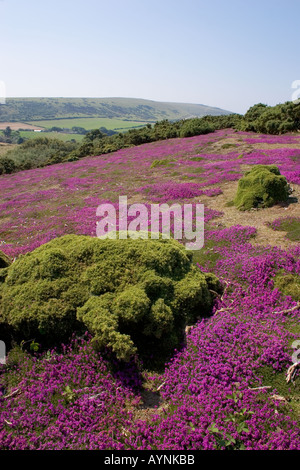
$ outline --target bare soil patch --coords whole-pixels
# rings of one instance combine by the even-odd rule
[[[154,415],[159,415],[165,411],[169,406],[167,402],[161,398],[160,394],[157,392],[149,390],[144,390],[141,395],[141,401],[138,407],[135,411],[135,419],[139,419],[143,420],[150,419]]]
[[[243,140],[243,136],[238,136],[234,137],[231,135],[223,138],[215,142],[209,143],[205,148],[206,153],[219,153],[225,154],[235,152],[246,154],[251,152],[254,150],[263,150],[284,148],[288,148],[292,149],[299,148],[300,143],[286,144],[277,143],[279,144],[259,143],[254,143],[246,142]],[[249,137],[246,138],[249,139]],[[300,148],[299,151],[300,154]]]
[[[300,217],[300,186],[295,184],[291,185],[293,189],[289,203],[285,204],[276,205],[270,208],[260,209],[254,209],[250,211],[238,211],[234,205],[229,207],[225,204],[234,200],[237,191],[238,181],[233,182],[228,182],[217,185],[222,189],[223,194],[213,197],[201,196],[201,203],[204,203],[209,208],[223,212],[223,216],[213,220],[221,226],[228,227],[236,225],[249,226],[254,226],[257,230],[256,238],[250,240],[253,245],[278,246],[285,249],[290,246],[299,243],[285,238],[286,232],[273,230],[266,224],[278,218],[289,216],[294,217]],[[271,149],[288,148],[299,149],[300,154],[300,143],[288,144],[249,143],[244,141],[244,135],[239,135],[233,136],[231,132],[223,138],[213,143],[208,144],[205,149],[205,153],[218,153],[225,154],[233,152],[237,152],[242,154],[251,153],[254,149],[267,151]],[[244,172],[252,167],[248,165],[241,165],[241,171]]]
[[[257,228],[257,234],[255,238],[250,240],[253,245],[264,245],[279,246],[283,248],[299,243],[285,238],[286,232],[273,230],[266,224],[278,218],[287,216],[300,217],[300,185],[292,185],[293,191],[290,200],[287,204],[279,204],[269,208],[259,209],[253,209],[250,211],[240,211],[234,206],[228,207],[226,204],[234,199],[237,191],[238,181],[225,183],[220,185],[223,193],[215,197],[201,197],[201,202],[210,208],[216,210],[223,212],[223,216],[213,220],[227,227],[236,225],[249,226]],[[297,199],[299,202],[292,202]]]

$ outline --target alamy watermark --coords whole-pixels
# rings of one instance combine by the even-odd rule
[[[300,80],[296,80],[292,82],[291,88],[296,90],[292,93],[292,100],[294,104],[299,104],[300,102]]]
[[[6,89],[5,82],[0,80],[0,105],[2,104],[6,104]]]
[[[131,238],[152,239],[157,239],[161,238],[168,239],[172,237],[177,240],[181,240],[185,242],[185,248],[188,250],[198,250],[202,248],[204,244],[204,204],[183,204],[183,206],[175,203],[170,206],[166,203],[158,204],[151,204],[149,210],[146,204],[135,203],[128,206],[127,201],[127,196],[119,196],[118,212],[113,204],[107,203],[99,205],[96,212],[96,216],[102,218],[97,223],[96,233],[98,238],[123,239]],[[171,230],[171,218],[173,221],[173,230]],[[132,219],[128,223],[128,218]]]

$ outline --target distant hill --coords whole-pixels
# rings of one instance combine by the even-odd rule
[[[0,105],[0,122],[19,122],[59,119],[86,118],[106,118],[110,119],[115,118],[132,121],[156,122],[165,119],[172,121],[194,117],[201,117],[207,115],[214,115],[214,116],[231,114],[231,112],[223,109],[200,104],[161,102],[141,99],[127,98],[7,98],[5,105]]]

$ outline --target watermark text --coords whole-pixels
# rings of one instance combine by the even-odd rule
[[[292,89],[296,89],[295,90],[292,94],[292,100],[294,104],[299,104],[300,102],[300,80],[294,80],[291,86]]]
[[[157,239],[161,238],[168,239],[172,238],[184,241],[187,250],[198,250],[202,248],[204,244],[204,204],[182,204],[172,204],[170,207],[167,203],[159,204],[151,204],[149,209],[146,204],[135,203],[129,206],[127,203],[127,196],[120,196],[119,201],[118,208],[109,203],[99,205],[96,212],[96,216],[102,218],[97,223],[96,233],[98,238],[105,238],[116,239],[118,234],[119,239],[135,238],[148,239]]]

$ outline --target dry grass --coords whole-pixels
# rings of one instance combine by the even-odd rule
[[[240,211],[234,206],[227,206],[226,204],[234,199],[237,189],[238,181],[219,185],[224,193],[214,197],[201,197],[201,203],[204,203],[209,208],[223,212],[223,216],[213,220],[227,227],[238,225],[255,227],[257,230],[257,234],[255,238],[251,239],[251,243],[255,245],[268,245],[281,247],[285,249],[300,242],[290,240],[285,238],[286,232],[273,230],[266,224],[282,217],[290,216],[293,217],[300,217],[300,186],[294,184],[291,202],[286,204],[279,204],[269,208],[259,209],[253,209],[250,211]],[[294,198],[299,202],[292,202]]]

